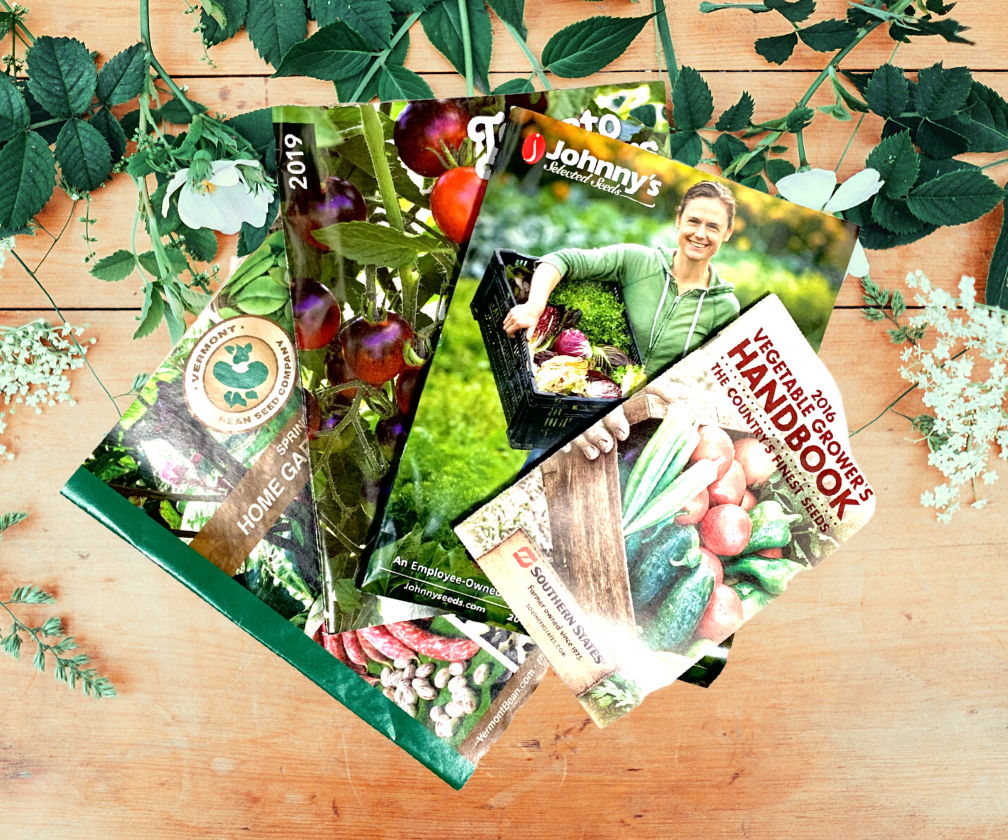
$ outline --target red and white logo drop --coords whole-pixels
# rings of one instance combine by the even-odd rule
[[[522,149],[522,156],[524,161],[529,164],[533,164],[539,161],[545,153],[545,139],[540,133],[533,133],[525,138]]]

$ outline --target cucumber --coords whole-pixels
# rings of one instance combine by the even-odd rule
[[[692,639],[697,625],[710,604],[715,584],[714,574],[706,564],[701,563],[677,581],[659,608],[654,618],[644,630],[644,642],[653,650],[676,652],[684,649]]]
[[[669,524],[661,529],[641,547],[646,549],[630,573],[630,587],[635,609],[640,611],[665,594],[682,565],[693,566],[700,562],[699,541],[696,529],[691,525]],[[628,542],[636,536],[637,532],[628,538]]]

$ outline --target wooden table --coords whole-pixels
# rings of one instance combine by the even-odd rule
[[[78,404],[13,415],[5,439],[18,458],[0,469],[0,510],[26,509],[32,516],[0,542],[0,592],[31,580],[57,592],[65,624],[119,689],[119,698],[94,704],[23,663],[0,657],[0,836],[5,838],[302,837],[702,836],[753,837],[1008,837],[1008,648],[1008,590],[1005,585],[1004,478],[983,512],[966,510],[945,527],[919,505],[919,493],[941,481],[904,419],[888,414],[854,439],[854,453],[878,492],[878,511],[870,527],[815,572],[797,577],[787,594],[740,631],[725,674],[709,689],[674,686],[605,731],[597,730],[555,676],[549,676],[461,792],[456,793],[155,566],[58,495],[58,489],[116,419],[90,375],[72,376]],[[757,118],[783,113],[803,93],[825,61],[801,45],[784,69],[771,69],[752,49],[753,38],[785,31],[771,15],[701,15],[691,0],[671,4],[672,34],[681,62],[705,71],[721,110],[748,88],[757,98]],[[169,349],[166,330],[133,342],[139,283],[106,284],[87,276],[80,227],[73,223],[38,275],[69,317],[99,339],[89,358],[114,394],[127,390],[135,373],[153,370]],[[273,80],[244,37],[211,50],[216,70],[199,61],[200,47],[178,0],[152,2],[154,46],[165,65],[201,101],[230,115],[276,103],[322,103],[334,98],[330,84],[300,79]],[[862,320],[857,282],[847,280],[821,352],[839,382],[851,429],[866,423],[905,387],[897,372],[898,354],[879,327]],[[1000,219],[994,216],[893,251],[869,254],[876,279],[900,287],[907,271],[920,268],[952,290],[962,273],[984,278]],[[1008,95],[1008,43],[989,3],[963,2],[955,9],[977,46],[953,46],[934,39],[899,50],[903,67],[968,64],[983,82]],[[104,59],[136,40],[139,16],[134,0],[90,4],[35,0],[28,23],[34,33],[74,35]],[[532,49],[538,54],[550,33],[586,14],[642,14],[651,4],[555,2],[526,4]],[[92,202],[100,254],[127,246],[134,198],[129,180],[119,175]],[[0,323],[13,324],[51,314],[44,297],[10,258],[0,280]],[[416,28],[408,61],[441,94],[460,95],[464,85]],[[654,29],[649,26],[621,59],[590,82],[656,76]],[[805,139],[813,165],[835,166],[851,128],[820,117]],[[495,21],[494,83],[528,70],[524,58]],[[843,178],[861,168],[881,126],[870,116],[840,170]],[[852,55],[852,70],[886,61],[893,44],[880,30]],[[61,227],[71,209],[66,197],[54,199],[42,221],[51,229]],[[33,267],[47,242],[41,237],[18,248]],[[819,11],[842,17],[843,2],[822,0]],[[235,243],[222,240],[225,269]],[[827,84],[813,104],[832,102]]]

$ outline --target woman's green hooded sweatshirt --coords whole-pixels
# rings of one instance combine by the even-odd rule
[[[710,266],[711,274],[707,289],[694,288],[680,295],[670,269],[675,251],[661,247],[655,248],[634,244],[618,244],[594,249],[563,249],[540,258],[556,267],[564,279],[594,279],[621,283],[624,301],[648,377],[677,361],[738,316],[740,307],[732,284],[722,280],[714,266]]]

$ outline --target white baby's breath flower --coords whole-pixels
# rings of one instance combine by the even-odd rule
[[[161,209],[162,216],[167,216],[171,196],[179,190],[178,207],[179,217],[188,226],[195,229],[208,228],[226,234],[238,233],[244,221],[257,228],[265,223],[268,209],[273,199],[273,189],[262,179],[260,162],[256,160],[241,159],[232,161],[202,162],[203,166],[190,178],[191,168],[180,169],[169,182]],[[192,170],[198,170],[195,161]]]

